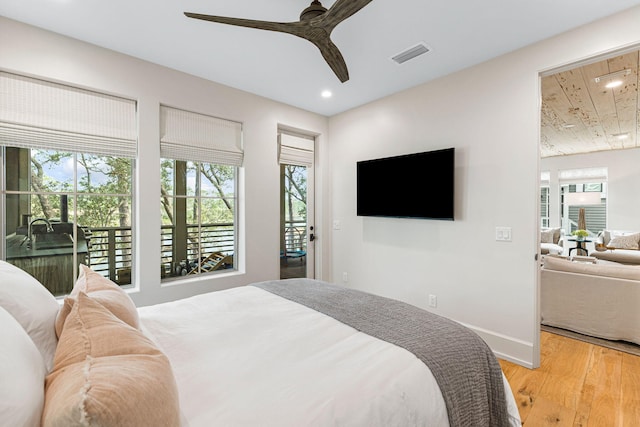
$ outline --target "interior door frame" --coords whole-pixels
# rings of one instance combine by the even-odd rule
[[[553,66],[538,72],[538,140],[537,148],[538,154],[537,158],[536,203],[536,235],[535,237],[537,252],[535,259],[536,266],[535,271],[535,317],[534,328],[533,357],[532,365],[535,369],[540,366],[541,352],[541,344],[540,340],[541,334],[541,286],[540,261],[541,254],[540,249],[540,242],[541,238],[540,233],[541,220],[540,211],[540,198],[541,192],[540,188],[541,174],[542,170],[541,163],[541,143],[542,111],[542,78],[562,72],[567,71],[592,63],[598,62],[618,55],[622,55],[629,52],[640,50],[640,44],[634,43],[630,45],[621,46],[602,52],[597,53],[585,58],[576,58],[567,62]]]

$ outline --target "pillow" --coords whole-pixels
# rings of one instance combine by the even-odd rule
[[[80,290],[64,325],[56,354],[54,370],[46,377],[45,394],[45,404],[42,419],[42,427],[81,426],[116,426],[123,427],[180,426],[180,416],[177,389],[169,361],[155,345],[138,330],[125,323],[92,298]]]
[[[9,263],[0,260],[0,306],[13,316],[24,329],[31,339],[42,356],[47,370],[50,371],[53,365],[53,359],[57,343],[54,325],[57,314],[59,310],[59,305],[56,299],[40,282],[23,270]]]
[[[541,243],[549,243],[558,244],[561,234],[561,228],[557,227],[559,228],[553,228],[545,229],[541,231]]]
[[[611,248],[622,249],[633,249],[638,250],[639,248],[640,233],[634,233],[636,234],[620,235],[616,235],[612,237],[607,246]]]
[[[541,243],[554,243],[553,241],[553,237],[554,233],[553,230],[543,230],[541,233]]]
[[[608,245],[611,239],[611,234],[609,230],[603,230],[597,235],[602,237],[602,242],[605,246]]]
[[[0,424],[8,426],[39,426],[44,403],[44,383],[46,372],[45,364],[40,353],[27,333],[14,317],[0,306],[0,368]]]
[[[55,333],[59,337],[66,319],[74,303],[79,292],[83,292],[98,302],[113,313],[116,317],[135,328],[139,329],[139,318],[136,306],[127,293],[119,286],[83,264],[80,264],[78,278],[71,292],[60,309],[55,322]]]

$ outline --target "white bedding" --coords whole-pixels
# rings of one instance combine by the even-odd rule
[[[405,426],[420,425],[434,427],[449,425],[444,401],[434,378],[428,368],[412,354],[406,350],[359,332],[325,315],[252,286],[247,286],[193,297],[163,304],[138,308],[144,332],[158,344],[170,359],[177,382],[185,427],[238,426]],[[505,387],[512,426],[521,426],[516,405],[505,379]]]

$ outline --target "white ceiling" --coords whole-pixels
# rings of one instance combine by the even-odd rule
[[[300,12],[310,4],[307,0],[0,0],[0,15],[82,40],[155,63],[324,115],[330,116],[368,102],[470,66],[597,19],[640,4],[640,0],[464,0],[376,0],[336,27],[331,38],[344,55],[350,74],[350,80],[342,85],[311,43],[290,35],[189,19],[182,15],[184,11],[206,14],[285,22],[298,20]],[[392,61],[390,57],[420,42],[426,43],[433,51],[400,65]],[[324,90],[332,90],[333,98],[325,99],[319,95]],[[329,8],[335,0],[325,0],[322,5]]]

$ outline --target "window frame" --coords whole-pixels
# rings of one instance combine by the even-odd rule
[[[173,229],[171,243],[171,265],[166,269],[165,245],[161,244],[161,283],[165,284],[176,280],[183,279],[186,274],[200,277],[232,271],[238,272],[239,224],[238,218],[239,200],[238,196],[240,167],[231,165],[224,165],[195,161],[187,161],[161,157],[160,162],[161,175],[164,162],[171,161],[173,166],[173,176],[174,186],[172,192],[165,195],[161,194],[161,198],[166,197],[173,201],[172,205],[174,217],[171,227]],[[202,261],[205,257],[206,252],[203,245],[202,200],[217,200],[222,201],[226,199],[232,202],[233,210],[232,215],[233,239],[232,252],[224,254],[226,258],[218,260],[225,267],[209,271],[203,270]],[[197,168],[196,181],[201,182],[202,178],[202,173],[199,165],[203,164],[230,167],[233,172],[233,197],[211,196],[202,196],[203,185],[196,185],[201,194],[189,194],[187,185],[184,190],[184,194],[176,194],[176,162],[184,163],[185,182],[187,178],[189,169],[187,163],[191,163]],[[197,254],[195,259],[189,260],[190,250],[187,242],[185,246],[186,259],[176,261],[177,253],[175,238],[176,220],[175,208],[177,199],[185,200],[185,211],[190,200],[198,200],[198,220],[197,224],[190,224],[185,216],[184,230],[186,230],[185,238],[189,233],[188,229],[192,226],[197,226],[198,234]],[[161,226],[164,230],[166,226],[164,219],[166,210],[161,201]],[[213,251],[207,256],[211,257],[216,253],[224,251]],[[192,271],[194,267],[198,269],[196,273]],[[164,237],[161,238],[164,244]],[[165,235],[162,231],[161,236]]]

